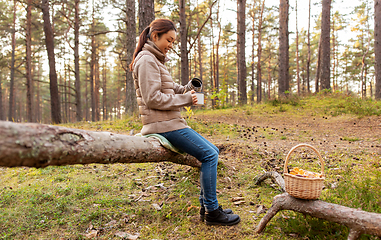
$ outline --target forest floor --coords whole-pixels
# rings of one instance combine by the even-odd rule
[[[98,164],[52,167],[42,169],[24,168],[0,168],[0,239],[172,239],[347,239],[348,229],[343,226],[289,211],[281,211],[270,221],[262,234],[255,234],[254,229],[271,205],[273,197],[281,193],[278,187],[268,180],[258,186],[254,184],[255,178],[266,171],[283,172],[285,157],[291,148],[300,143],[307,143],[315,147],[323,157],[325,165],[324,172],[326,177],[321,200],[381,214],[381,103],[368,100],[360,100],[341,95],[318,96],[290,99],[284,102],[274,101],[259,105],[213,110],[189,110],[183,112],[190,126],[220,148],[220,160],[218,170],[218,199],[223,208],[230,208],[242,218],[238,225],[227,227],[206,225],[198,219],[199,170],[191,167],[169,163],[122,164],[102,165]],[[130,118],[121,121],[87,122],[65,125],[74,128],[130,134],[131,130],[138,131],[141,127],[139,119]],[[320,163],[315,153],[306,147],[294,152],[289,162],[289,168],[296,166],[320,173]],[[361,239],[380,239],[365,234]],[[234,197],[241,197],[242,203],[233,202]]]

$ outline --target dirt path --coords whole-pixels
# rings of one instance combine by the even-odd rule
[[[197,115],[197,118],[211,122],[218,123],[222,122],[238,126],[233,130],[239,132],[239,137],[234,139],[221,139],[210,136],[217,144],[240,143],[248,144],[260,147],[266,150],[286,150],[300,143],[308,143],[317,147],[320,151],[331,152],[336,152],[341,150],[350,151],[355,153],[359,151],[366,151],[381,155],[381,117],[377,116],[367,117],[360,119],[356,117],[345,116],[329,117],[296,117],[290,118],[285,114],[270,115],[257,117],[252,115],[247,116],[243,113],[236,112],[236,114],[227,116],[222,116]]]

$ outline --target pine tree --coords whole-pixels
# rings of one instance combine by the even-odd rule
[[[381,0],[375,0],[374,3],[374,30],[375,44],[374,48],[375,54],[375,77],[376,81],[375,86],[375,98],[379,100],[380,98],[381,100]]]
[[[279,11],[279,67],[278,88],[278,92],[279,96],[284,96],[289,89],[289,43],[288,22],[289,0],[280,0]]]

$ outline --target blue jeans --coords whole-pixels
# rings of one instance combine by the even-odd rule
[[[204,206],[208,212],[218,209],[218,203],[216,193],[217,171],[218,158],[219,152],[218,148],[211,143],[191,128],[185,128],[183,129],[177,130],[163,133],[159,133],[163,136],[176,147],[181,150],[195,157],[202,163],[201,168],[200,179],[201,187],[201,191],[199,199],[201,206]]]

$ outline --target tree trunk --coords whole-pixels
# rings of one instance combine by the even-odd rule
[[[96,80],[95,74],[96,56],[96,49],[95,36],[96,35],[92,34],[91,39],[91,52],[90,71],[90,81],[91,101],[91,120],[93,121],[97,121],[96,114],[96,93],[95,95],[96,88],[95,84]],[[92,23],[91,30],[93,34],[95,31],[95,15],[94,17],[95,11],[94,0],[93,0],[92,21]]]
[[[5,113],[3,107],[3,99],[2,95],[3,97],[2,88],[2,75],[0,72],[0,120],[5,120]]]
[[[211,19],[210,24],[210,35],[209,33],[210,39],[210,47],[211,51],[210,56],[210,86],[211,94],[214,94],[214,89],[215,83],[214,85],[215,79],[215,70],[214,57],[215,59],[214,50],[214,39],[213,22]],[[212,107],[213,109],[215,105],[215,101],[213,97],[211,100]]]
[[[103,117],[103,121],[106,121],[107,119],[107,92],[108,94],[107,87],[107,71],[106,66],[106,56],[104,52],[104,56],[103,73],[103,84],[102,88],[103,92],[102,97],[102,107]]]
[[[85,120],[88,121],[89,119],[89,109],[88,98],[89,100],[88,95],[88,87],[89,83],[88,76],[88,64],[85,64],[85,71],[86,75],[85,82]]]
[[[79,10],[79,6],[80,0],[75,0],[75,11],[74,32],[74,40],[75,44],[74,49],[74,54],[75,74],[75,86],[76,92],[75,94],[76,98],[75,102],[76,106],[76,120],[78,121],[82,121],[83,119],[82,107],[81,96],[81,82],[80,77],[79,56],[79,35],[80,25]]]
[[[203,80],[203,72],[202,55],[202,47],[201,38],[201,34],[199,34],[197,38],[198,50],[198,55],[199,73],[199,77],[202,82]],[[200,17],[200,12],[198,12],[197,15],[197,25],[199,29],[201,28]],[[197,8],[198,6],[198,0],[197,2]]]
[[[330,50],[331,52],[330,45],[330,16],[331,0],[323,0],[322,3],[322,11],[321,34],[321,69],[321,89],[325,89],[329,90],[331,89],[330,82]]]
[[[322,38],[320,35],[318,46],[318,57],[316,67],[315,85],[315,92],[318,93],[320,88],[319,87],[320,74],[321,68],[321,46]]]
[[[133,54],[135,49],[136,43],[136,31],[135,8],[135,0],[126,0],[126,59],[128,64],[132,62]],[[130,72],[127,67],[126,72],[126,95],[127,113],[131,115],[137,110],[137,99],[136,101],[134,82],[131,72]]]
[[[381,214],[364,211],[326,202],[319,200],[305,200],[294,198],[287,193],[283,193],[274,197],[273,204],[266,214],[261,220],[255,230],[257,233],[261,233],[265,229],[266,225],[279,211],[286,210],[291,210],[319,218],[345,225],[351,230],[347,239],[356,239],[363,234],[367,234],[381,236]]]
[[[296,12],[296,67],[297,83],[297,87],[298,95],[300,95],[300,81],[299,64],[299,41],[298,24],[298,15],[297,0],[296,1],[295,0],[296,4],[295,10]]]
[[[65,165],[99,163],[104,164],[117,163],[132,163],[155,162],[170,161],[176,163],[198,167],[202,164],[196,159],[188,155],[181,155],[171,151],[161,146],[157,140],[111,133],[109,132],[96,132],[39,124],[22,124],[0,121],[0,135],[5,137],[0,138],[0,166],[9,167],[25,166],[32,167],[60,166]]]
[[[139,33],[140,33],[148,26],[149,26],[152,21],[154,21],[155,17],[154,4],[154,0],[139,0],[139,8],[138,12],[139,18]],[[131,4],[126,7],[130,7],[135,6],[135,3],[134,2],[132,6],[132,2],[129,3]],[[136,16],[134,15],[130,15],[130,17]],[[135,30],[132,32],[136,32]],[[129,34],[131,33],[130,31]]]
[[[94,67],[95,75],[95,103],[96,117],[96,121],[100,121],[100,83],[100,74],[99,57],[99,53],[96,54],[95,69]],[[97,50],[99,46],[98,44],[97,44],[96,45]]]
[[[59,95],[58,88],[57,80],[57,76],[55,64],[54,43],[54,39],[52,26],[50,21],[49,4],[49,0],[42,0],[42,5],[41,5],[43,16],[44,23],[45,41],[48,55],[49,65],[49,72],[50,86],[51,108],[51,112],[52,122],[58,124],[56,123],[61,123],[61,111]]]
[[[368,45],[366,50],[362,57],[361,77],[362,89],[362,98],[366,98],[366,57],[369,52],[370,38],[370,36],[368,36]],[[364,73],[365,71],[365,75]]]
[[[280,21],[279,28],[279,65],[278,88],[278,92],[279,96],[284,96],[289,89],[289,39],[288,24],[289,0],[280,0],[279,13],[279,23]]]
[[[308,24],[308,31],[307,36],[308,40],[307,44],[308,50],[307,69],[307,92],[310,93],[310,71],[311,53],[310,35],[310,30],[311,12],[311,0],[309,0],[309,7]]]
[[[257,103],[260,103],[262,100],[262,73],[261,66],[262,46],[262,33],[263,13],[265,4],[265,0],[263,0],[261,8],[261,10],[258,27],[258,46],[257,53],[258,57],[257,68]]]
[[[222,29],[221,24],[221,19],[219,18],[219,14],[220,8],[219,3],[218,1],[217,16],[218,26],[219,30],[217,43],[216,46],[215,66],[215,83],[214,87],[215,93],[219,94],[220,82],[220,78],[219,61],[220,57],[219,56],[219,52],[221,37],[221,33]],[[214,99],[218,101],[217,102],[215,105],[219,106],[220,102],[218,98],[218,97]]]
[[[37,78],[36,85],[36,102],[35,106],[36,118],[36,122],[42,122],[42,115],[41,104],[40,83],[42,67],[40,62],[38,62]]]
[[[10,68],[11,70],[10,83],[10,87],[9,92],[10,90],[9,99],[9,107],[8,120],[10,121],[14,121],[15,115],[15,92],[14,88],[15,74],[15,55],[16,41],[15,37],[16,29],[16,0],[14,0],[13,19],[12,39],[12,44],[11,42],[12,47],[11,58],[11,64]]]
[[[179,0],[180,21],[180,39],[181,47],[180,45],[181,59],[181,84],[184,85],[188,83],[189,79],[189,65],[188,60],[187,39],[187,30],[186,23],[185,4],[185,0]]]
[[[250,97],[251,104],[254,104],[254,99],[255,93],[254,95],[255,89],[255,82],[254,84],[255,76],[255,61],[254,63],[255,57],[255,18],[256,12],[255,10],[256,0],[253,1],[251,16],[252,24],[252,50],[251,55],[252,53],[251,60],[251,93],[252,93]]]
[[[245,20],[246,0],[238,0],[237,3],[237,68],[238,72],[237,76],[238,90],[238,101],[240,105],[247,104],[247,100],[246,79],[246,72],[245,49],[245,41],[246,27]]]
[[[271,48],[272,44],[271,40],[269,41],[268,42],[269,55],[268,66],[268,87],[267,85],[268,89],[268,100],[272,99],[271,98],[271,66],[272,68],[271,59],[272,61],[271,56],[272,58],[271,53]]]
[[[335,16],[333,16],[332,21],[332,54],[333,59],[332,74],[333,75],[332,82],[332,89],[333,93],[335,90],[335,86],[336,75],[335,73],[337,67],[338,69],[338,66],[336,66],[336,61],[335,63],[336,57],[336,42],[337,40],[335,34],[336,34],[335,27]]]
[[[379,100],[381,99],[381,0],[375,0],[374,3],[374,35],[375,41],[374,40],[375,61],[375,98]]]
[[[33,109],[32,104],[33,100],[32,95],[33,97],[32,89],[33,85],[32,84],[32,73],[31,68],[32,70],[31,57],[31,26],[32,18],[31,14],[32,4],[32,0],[28,0],[27,5],[26,27],[26,75],[27,97],[27,118],[28,122],[32,122],[34,121],[33,116]]]

